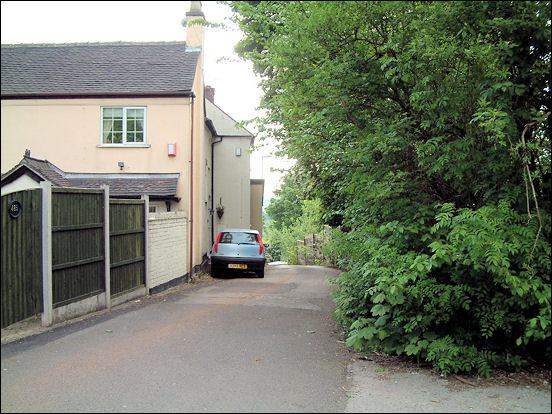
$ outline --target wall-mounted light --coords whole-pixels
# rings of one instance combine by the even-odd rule
[[[118,167],[119,165],[120,170],[123,170],[124,166],[124,162],[118,162]]]
[[[237,156],[241,156],[241,149],[240,147],[236,147],[235,150],[235,155]]]

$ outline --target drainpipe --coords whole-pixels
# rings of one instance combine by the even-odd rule
[[[194,165],[193,161],[194,157],[194,114],[194,94],[191,97],[191,129],[190,162],[190,221],[189,219],[190,227],[190,249],[189,258],[190,256],[189,265],[189,277],[188,282],[191,282],[193,273],[193,255],[194,233],[193,231],[194,213]]]
[[[214,175],[215,171],[214,156],[214,148],[215,144],[222,142],[223,138],[222,136],[218,141],[212,141],[211,144],[212,148],[211,149],[211,218],[211,245],[213,245],[215,240],[214,237],[214,227],[215,221],[214,216]]]

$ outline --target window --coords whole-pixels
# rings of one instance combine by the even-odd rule
[[[142,107],[104,107],[102,110],[102,143],[107,145],[114,144],[124,145],[145,144],[145,122],[146,108]]]
[[[219,243],[224,244],[254,244],[258,245],[259,243],[256,233],[236,232],[221,232],[221,237]]]

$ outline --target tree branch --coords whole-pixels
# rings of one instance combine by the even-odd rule
[[[542,230],[542,220],[539,208],[538,203],[537,197],[529,166],[529,163],[524,153],[524,158],[525,170],[527,174],[527,179],[531,186],[533,198],[535,205],[537,216],[539,223],[539,227],[536,238],[529,259],[528,263],[530,267],[534,252],[536,248],[539,237]],[[545,122],[548,118],[551,113],[552,112],[548,112],[545,117],[545,121],[537,121],[526,124],[521,136],[522,144],[525,152],[526,147],[525,136],[526,132],[533,126],[541,122]],[[531,217],[530,210],[528,210],[529,219]],[[529,201],[526,202],[529,208]]]

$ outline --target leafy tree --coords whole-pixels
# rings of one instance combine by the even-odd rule
[[[309,191],[308,177],[300,174],[297,170],[292,170],[292,172],[284,176],[280,188],[274,191],[276,197],[271,199],[269,204],[265,210],[270,219],[270,227],[276,229],[280,230],[284,227],[290,227],[302,214],[302,206],[301,202],[306,198]]]
[[[287,226],[276,228],[269,227],[267,233],[267,240],[269,244],[269,248],[267,248],[267,254],[270,254],[274,260],[282,260],[290,264],[298,264],[298,257],[299,249],[297,245],[297,240],[303,240],[306,234],[322,234],[323,227],[321,215],[321,205],[319,200],[304,200],[299,203],[301,210],[301,215]]]
[[[235,48],[261,74],[264,97],[260,105],[268,111],[264,121],[268,136],[278,140],[282,148],[312,180],[312,196],[321,199],[325,222],[352,230],[333,232],[333,248],[345,270],[336,285],[337,318],[349,331],[348,343],[358,348],[374,347],[431,361],[441,373],[474,371],[485,374],[502,365],[519,368],[528,356],[550,358],[551,315],[550,300],[550,192],[550,2],[317,2],[235,2],[229,2],[246,37]]]
[[[267,254],[273,260],[282,260],[292,264],[297,264],[298,258],[297,240],[303,240],[306,234],[321,233],[323,227],[321,214],[321,205],[319,200],[309,200],[312,190],[309,177],[298,168],[294,166],[283,178],[280,188],[274,191],[276,197],[271,199],[270,204],[266,207],[267,224],[264,228],[268,245]]]

